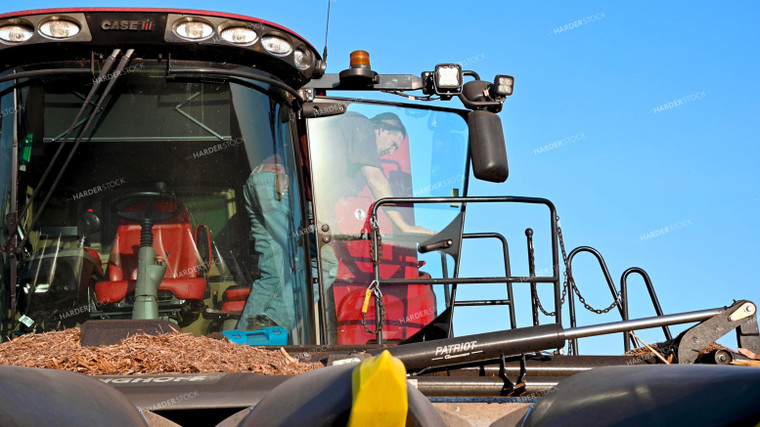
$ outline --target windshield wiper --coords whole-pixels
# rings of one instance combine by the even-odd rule
[[[129,49],[121,58],[106,87],[97,99],[94,107],[63,164],[60,168],[47,194],[41,203],[27,229],[33,229],[48,203],[87,132],[100,111],[102,111],[102,104],[116,83],[131,59],[135,49]],[[23,217],[31,206],[35,198],[39,193],[49,173],[53,170],[55,163],[70,135],[78,126],[79,121],[104,81],[121,50],[116,48],[111,55],[107,58],[101,70],[77,115],[67,131],[37,186],[17,218]],[[13,250],[17,251],[27,243],[29,236],[27,232],[25,237]]]
[[[103,77],[107,75],[121,49],[115,49],[106,61],[76,117],[67,131],[65,136],[24,208],[19,212],[15,212],[15,196],[11,221],[13,225],[1,249],[10,253],[11,268],[10,277],[10,301],[11,305],[10,330],[14,330],[16,323],[17,296],[16,291],[17,283],[17,254],[22,251],[29,239],[29,233],[23,233],[17,225],[29,210],[34,199],[40,192],[44,181],[53,169],[55,161],[62,151],[63,146],[71,133],[77,127],[77,123],[104,81]],[[117,71],[99,98],[93,111],[78,137],[74,146],[65,162],[61,168],[46,197],[43,201],[28,228],[32,230],[53,193],[81,141],[92,122],[103,101],[128,63],[133,51],[129,49],[117,67]],[[3,323],[3,333],[6,333],[5,323]],[[13,188],[11,192],[16,193],[18,188]],[[13,175],[18,172],[14,166]],[[18,243],[19,234],[23,238]],[[14,124],[16,119],[14,115]]]
[[[27,213],[33,201],[40,191],[44,182],[51,171],[66,142],[66,140],[73,130],[94,96],[100,87],[102,80],[98,79],[94,83],[92,88],[83,103],[75,119],[66,132],[65,136],[47,167],[28,201],[25,205],[15,216],[13,223],[18,225],[11,230],[3,245],[2,250],[14,254],[14,255],[22,250],[28,239],[28,237],[20,229],[20,221]],[[120,49],[115,49],[105,62],[98,77],[107,75],[120,51]],[[23,241],[19,244],[11,244],[18,233]]]
[[[25,214],[40,191],[49,174],[52,170],[70,135],[78,125],[81,118],[87,108],[91,103],[91,101],[99,89],[102,83],[101,76],[107,75],[120,51],[120,49],[115,49],[110,56],[106,59],[97,79],[94,82],[92,88],[86,97],[75,118],[70,126],[66,131],[57,149],[32,194],[29,200],[20,213],[21,218]]]

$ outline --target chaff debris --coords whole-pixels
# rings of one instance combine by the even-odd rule
[[[267,375],[295,375],[323,366],[317,363],[302,363],[286,356],[280,351],[249,347],[206,337],[197,337],[187,333],[176,333],[154,336],[142,334],[132,336],[115,345],[96,347],[81,347],[80,342],[80,329],[70,329],[64,331],[24,335],[14,340],[0,345],[0,364],[30,367],[68,370],[89,375],[120,375],[143,374],[230,372],[252,372]]]
[[[629,331],[629,333],[632,337],[640,342],[651,352],[662,361],[666,364],[670,364],[672,359],[670,357],[667,359],[659,352],[636,335],[633,331]]]

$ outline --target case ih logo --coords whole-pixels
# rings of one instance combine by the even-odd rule
[[[111,30],[130,31],[151,31],[154,26],[154,21],[150,19],[145,19],[143,20],[104,20],[101,25],[101,29],[107,31]]]

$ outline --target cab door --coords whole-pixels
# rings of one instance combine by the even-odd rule
[[[416,279],[430,277],[446,277],[450,269],[437,253],[422,255],[418,253],[418,245],[451,223],[461,210],[461,206],[448,204],[413,204],[383,205],[378,207],[377,224],[381,238],[379,254],[373,254],[370,237],[372,208],[377,199],[365,171],[366,165],[377,164],[394,198],[463,196],[467,171],[467,126],[462,112],[456,110],[424,108],[386,103],[324,98],[322,111],[343,110],[343,114],[308,119],[309,153],[312,167],[313,199],[317,237],[317,256],[320,268],[320,294],[328,342],[340,344],[365,344],[377,341],[376,308],[381,308],[382,341],[400,342],[408,339],[433,320],[443,306],[443,291],[429,284],[383,285],[383,279]],[[383,146],[381,132],[374,129],[378,117],[390,117],[389,113],[398,118],[406,133],[390,154]],[[430,233],[402,233],[399,227],[390,217],[392,210],[408,225],[422,227]],[[362,309],[366,302],[367,290],[376,278],[380,279],[380,293],[372,293],[365,314]],[[375,260],[379,261],[379,277],[375,273]],[[375,301],[382,293],[382,305]]]

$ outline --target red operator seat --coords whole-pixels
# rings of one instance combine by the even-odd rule
[[[160,284],[159,290],[169,290],[177,299],[190,300],[204,300],[207,284],[199,266],[202,262],[193,236],[190,217],[187,210],[184,206],[180,213],[173,218],[153,225],[153,246],[158,256],[164,258],[167,268],[164,278]],[[99,303],[113,303],[121,301],[129,294],[133,294],[136,287],[141,228],[140,224],[121,219],[117,231],[108,265],[108,280],[96,283],[95,292]],[[159,211],[165,210],[169,212],[176,208],[172,202],[156,203]]]

